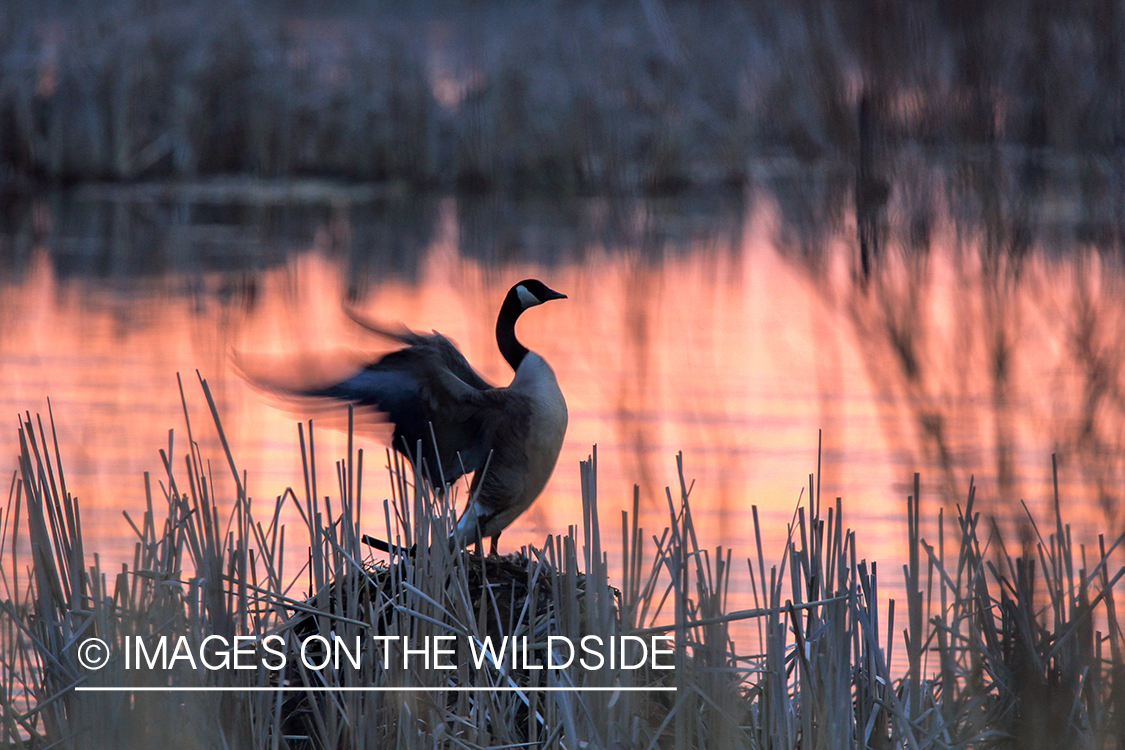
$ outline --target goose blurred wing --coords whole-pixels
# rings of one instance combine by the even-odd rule
[[[422,334],[401,325],[397,330],[369,320],[347,307],[346,313],[360,326],[374,333],[399,342],[435,363],[440,363],[459,379],[476,389],[481,390],[493,387],[474,370],[454,343],[437,331],[433,331],[429,334]]]
[[[389,354],[344,381],[323,388],[306,391],[305,395],[335,398],[374,408],[384,413],[394,425],[393,447],[414,460],[419,441],[428,478],[434,486],[451,481],[482,466],[487,457],[488,436],[498,418],[489,404],[490,400],[478,398],[482,391],[458,377],[442,355],[443,349],[453,350],[476,380],[490,388],[468,365],[448,340],[433,343],[433,337],[425,337],[430,344],[413,346]]]

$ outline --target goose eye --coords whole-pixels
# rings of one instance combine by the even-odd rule
[[[543,302],[539,299],[523,285],[518,285],[516,288],[517,295],[524,309],[541,304]]]

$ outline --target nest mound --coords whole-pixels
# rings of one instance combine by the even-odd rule
[[[395,556],[388,562],[370,563],[339,575],[292,610],[290,656],[278,680],[288,687],[375,687],[391,690],[376,697],[385,700],[425,700],[417,693],[397,692],[393,688],[522,687],[541,685],[559,675],[545,675],[548,635],[565,635],[576,642],[593,629],[587,610],[587,576],[568,565],[562,571],[546,558],[531,558],[525,552],[485,557],[463,551],[449,555],[430,550],[415,556]],[[295,692],[282,709],[284,734],[292,738],[318,736],[315,726],[328,698],[327,693]],[[298,655],[306,642],[317,641],[315,661],[328,656],[322,645],[339,635],[347,645],[360,644],[359,667],[349,660],[317,671],[304,667]],[[453,667],[439,671],[426,667],[417,655],[409,668],[404,668],[400,639],[408,640],[411,649],[423,648],[424,638],[444,635],[451,651],[444,657]],[[619,632],[619,591],[606,586],[602,593],[609,598],[614,632]],[[478,661],[481,645],[489,639],[504,661],[500,664]],[[528,723],[527,707],[515,700],[508,718],[517,727]],[[453,712],[464,695],[449,690],[442,698],[427,694]],[[298,741],[294,747],[318,747]],[[519,652],[510,644],[515,637]],[[387,638],[393,643],[384,651]]]
[[[381,636],[393,633],[404,617],[425,613],[417,606],[428,598],[438,602],[446,612],[464,615],[468,604],[481,636],[526,636],[530,639],[543,640],[549,632],[560,632],[562,628],[552,626],[562,604],[577,605],[578,622],[585,621],[586,575],[580,572],[562,573],[550,563],[533,560],[522,551],[504,555],[481,556],[467,553],[455,556],[445,571],[426,570],[426,565],[411,557],[366,565],[362,572],[349,572],[337,577],[319,593],[310,595],[294,613],[293,631],[300,637],[315,634],[324,624],[339,618],[358,619],[370,625],[373,634]],[[611,587],[612,596],[618,600],[620,592]]]

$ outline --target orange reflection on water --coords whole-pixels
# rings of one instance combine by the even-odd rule
[[[983,498],[1048,507],[1050,451],[1065,450],[1063,487],[1072,504],[1095,507],[1120,470],[1106,436],[1121,428],[1120,416],[1102,401],[1090,405],[1090,382],[1112,395],[1119,386],[1120,278],[1095,264],[1031,259],[1017,283],[998,284],[951,233],[940,239],[921,270],[904,262],[863,288],[851,278],[844,244],[814,271],[775,248],[771,211],[760,208],[730,252],[705,251],[652,261],[626,250],[589,253],[582,265],[490,268],[460,254],[448,204],[441,232],[426,250],[419,285],[390,280],[374,283],[359,307],[368,318],[448,334],[487,379],[502,385],[512,377],[492,338],[496,309],[511,282],[538,275],[570,299],[533,310],[519,324],[520,339],[552,363],[570,406],[570,428],[555,475],[540,500],[503,537],[505,551],[564,532],[581,517],[578,462],[598,445],[600,510],[607,540],[616,540],[620,511],[631,508],[633,483],[641,485],[642,526],[657,533],[669,514],[664,487],[678,487],[674,456],[682,451],[700,543],[754,556],[751,505],[760,506],[767,560],[780,558],[789,520],[816,467],[818,431],[823,429],[825,502],[843,494],[846,523],[857,530],[858,554],[897,569],[905,553],[905,498],[913,471],[922,470],[925,510],[962,496],[973,473]],[[351,322],[341,307],[347,285],[340,267],[315,247],[257,280],[254,294],[225,300],[178,293],[175,280],[154,280],[124,295],[86,281],[58,281],[42,253],[35,268],[0,297],[0,410],[42,412],[51,398],[69,488],[81,501],[88,550],[100,550],[103,567],[130,558],[134,541],[121,511],[137,516],[145,506],[142,473],[163,474],[157,452],[175,429],[180,467],[186,449],[177,373],[182,373],[195,437],[228,504],[234,490],[194,372],[209,380],[235,458],[258,502],[303,486],[296,421],[315,416],[320,493],[337,495],[334,461],[346,453],[342,411],[303,410],[248,382],[242,370],[279,384],[327,380],[386,350],[386,344]],[[381,500],[388,495],[382,430],[374,427],[359,439],[366,452],[364,524],[382,534]],[[17,445],[14,425],[0,440],[14,470]],[[736,576],[733,607],[748,606],[745,581]],[[1079,518],[1096,530],[1107,516],[1095,511]],[[1073,353],[1081,345],[1090,348],[1086,361]]]

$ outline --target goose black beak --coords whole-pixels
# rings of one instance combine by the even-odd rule
[[[553,300],[558,299],[566,299],[568,298],[566,294],[547,288],[548,295],[545,301]]]

